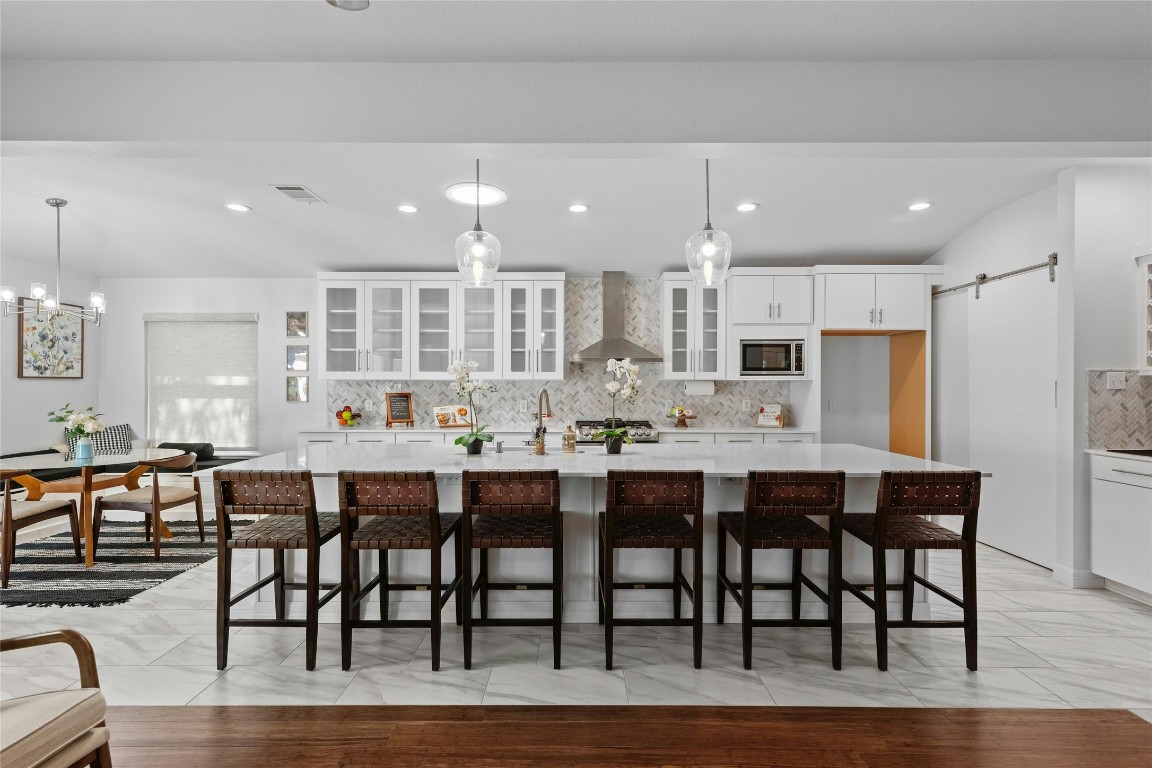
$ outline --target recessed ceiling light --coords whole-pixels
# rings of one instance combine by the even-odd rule
[[[327,0],[328,4],[339,9],[351,11],[358,11],[367,9],[370,3],[369,0]]]
[[[243,204],[235,203],[230,203],[225,205],[229,210],[237,212],[250,212],[252,209],[248,206]]]
[[[589,205],[581,203],[576,203],[568,206],[568,211],[575,213],[582,213],[586,212],[590,209]]]
[[[737,210],[741,212],[749,212],[755,210],[759,207],[759,203],[747,202],[746,203],[742,203],[736,206]]]
[[[911,211],[922,211],[932,207],[933,203],[929,201],[923,201],[911,204],[908,209]]]
[[[501,204],[507,200],[507,194],[500,188],[482,183],[478,185],[474,182],[461,182],[449,186],[445,191],[445,196],[450,200],[458,204],[476,207],[477,203],[477,192],[479,189],[479,206],[486,207]]]
[[[415,213],[420,209],[416,206],[408,204],[398,205],[398,211],[405,213]]]

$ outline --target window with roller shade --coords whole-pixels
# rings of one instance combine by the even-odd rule
[[[255,451],[258,445],[257,418],[258,376],[258,315],[249,313],[219,314],[190,313],[186,314],[145,314],[148,427],[148,438],[155,442],[211,442],[217,451]]]

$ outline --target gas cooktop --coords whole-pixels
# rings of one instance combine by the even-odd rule
[[[649,420],[617,420],[622,421],[622,425],[627,428],[629,436],[634,442],[645,443],[657,443],[659,432]],[[577,442],[585,444],[592,443],[602,443],[604,438],[594,438],[594,434],[606,428],[608,420],[576,420]]]

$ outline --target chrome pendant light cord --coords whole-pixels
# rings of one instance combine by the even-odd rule
[[[706,224],[704,228],[706,230],[711,230],[712,226],[710,220],[710,168],[709,159],[706,158]]]
[[[483,231],[480,222],[480,205],[479,201],[480,193],[480,177],[479,166],[480,162],[478,157],[475,162],[476,170],[476,221],[474,231]]]

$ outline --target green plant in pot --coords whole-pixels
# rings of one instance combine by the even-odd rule
[[[624,426],[616,418],[616,409],[617,399],[621,398],[631,405],[643,381],[639,377],[639,366],[631,363],[630,359],[626,358],[622,360],[612,359],[608,361],[606,371],[612,375],[612,379],[605,384],[612,400],[610,426],[594,435],[594,437],[603,437],[608,454],[619,454],[623,443],[633,443]]]
[[[493,435],[485,431],[487,425],[481,424],[475,402],[475,394],[480,391],[495,392],[496,388],[489,382],[473,380],[470,375],[478,366],[477,361],[460,361],[449,366],[448,371],[453,377],[452,387],[457,395],[467,397],[472,427],[467,434],[457,437],[454,444],[464,446],[469,454],[480,454],[484,443],[493,441]]]

